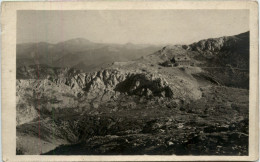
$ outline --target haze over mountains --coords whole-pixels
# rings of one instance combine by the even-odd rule
[[[142,155],[146,154],[161,155],[248,155],[248,129],[249,107],[249,31],[239,35],[201,40],[189,45],[172,45],[161,47],[146,45],[127,44],[123,45],[93,43],[83,39],[72,40],[53,45],[44,43],[18,45],[17,52],[17,61],[20,65],[17,69],[16,97],[17,107],[17,154],[82,155]],[[188,64],[183,66],[176,61],[179,55],[190,58]],[[29,145],[28,142],[39,143],[35,145]],[[86,72],[72,67],[83,68]],[[39,124],[41,129],[42,134],[39,134]],[[105,62],[106,66],[100,65]]]
[[[104,66],[111,63],[115,61],[127,61],[139,58],[142,56],[147,55],[156,51],[160,49],[163,45],[136,44],[129,43],[125,44],[109,44],[95,43],[83,38],[77,38],[55,44],[45,43],[47,42],[18,44],[17,47],[17,66],[25,66],[37,64],[42,64],[47,65],[53,67],[72,67],[84,70],[85,71],[91,71],[97,67]]]

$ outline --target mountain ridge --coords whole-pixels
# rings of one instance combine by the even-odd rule
[[[44,43],[20,44],[17,45],[17,66],[38,64],[38,63],[42,64],[46,64],[53,67],[71,67],[75,66],[81,62],[85,59],[86,61],[85,65],[90,66],[88,61],[91,60],[91,64],[98,65],[102,62],[112,63],[114,61],[119,58],[123,61],[129,61],[150,53],[160,48],[160,46],[148,45],[122,44],[109,44],[95,43],[85,39],[79,38],[74,39],[54,44]],[[67,57],[73,58],[75,62],[69,62],[72,60]],[[66,63],[59,62],[59,60],[64,60]],[[80,55],[81,59],[80,57],[76,55]]]

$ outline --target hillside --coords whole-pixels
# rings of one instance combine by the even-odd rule
[[[249,33],[244,33],[236,36],[226,37],[204,40],[188,45],[173,45],[164,47],[140,58],[130,61],[123,61],[117,58],[111,63],[95,71],[86,72],[70,68],[55,68],[45,65],[18,67],[16,84],[17,92],[17,154],[82,155],[134,155],[138,154],[169,155],[248,155],[248,142],[249,70],[249,47],[247,43],[249,39]],[[81,67],[96,66],[88,63],[92,61],[81,60],[76,66]],[[178,61],[180,54],[188,58],[188,65],[181,65],[184,60]],[[97,51],[114,51],[114,48],[100,47]],[[79,51],[78,58],[84,58],[84,54]],[[36,143],[35,145],[27,145],[28,141]],[[127,44],[127,48],[133,49],[132,44]],[[70,60],[74,57],[66,57]]]
[[[191,66],[196,67],[200,67],[203,71],[202,75],[208,77],[213,78],[219,83],[223,85],[234,87],[245,88],[249,89],[249,31],[235,36],[224,37],[207,39],[208,40],[202,40],[189,45],[181,45],[167,46],[153,54],[148,57],[148,60],[153,60],[156,64],[161,64],[172,59],[176,55],[181,54],[185,54],[191,58]]]
[[[213,39],[203,40],[193,44],[189,45],[188,50],[199,52],[199,56],[197,60],[203,60],[205,64],[200,66],[208,66],[203,68],[205,70],[209,72],[213,76],[221,83],[228,86],[244,88],[249,88],[249,31],[235,36],[224,37]]]

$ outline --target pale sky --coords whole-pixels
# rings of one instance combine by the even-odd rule
[[[248,31],[249,31],[249,10],[120,10],[90,10],[86,11],[17,11],[17,43],[36,42],[44,42],[55,43],[75,38],[84,38],[94,42],[109,43],[117,43],[122,44],[127,43],[144,44],[188,44],[203,39],[233,35]]]

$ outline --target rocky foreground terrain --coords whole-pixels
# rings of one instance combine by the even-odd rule
[[[72,68],[52,67],[42,64],[17,67],[16,97],[17,109],[16,125],[17,131],[17,154],[82,155],[141,155],[145,154],[160,155],[248,155],[248,132],[249,94],[249,32],[234,36],[203,40],[189,45],[182,45],[166,46],[160,50],[132,61],[112,63],[93,72],[86,72]],[[170,60],[178,54],[185,54],[191,58],[190,66],[163,66],[165,62]]]

